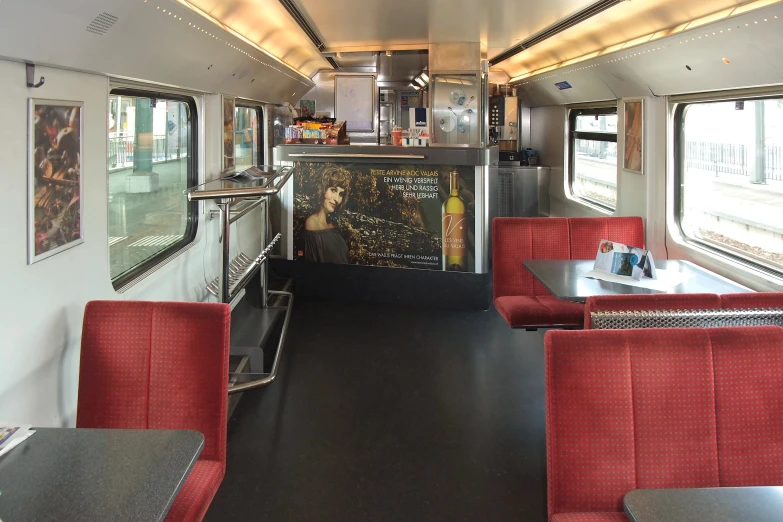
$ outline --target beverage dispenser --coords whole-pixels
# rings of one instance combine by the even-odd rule
[[[489,97],[490,142],[499,146],[501,164],[520,164],[518,114],[518,97],[498,95]]]

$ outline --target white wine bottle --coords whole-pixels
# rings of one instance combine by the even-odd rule
[[[450,196],[443,204],[442,215],[443,261],[443,270],[463,272],[467,271],[467,232],[466,209],[464,201],[459,196],[459,172],[453,169],[450,173]]]

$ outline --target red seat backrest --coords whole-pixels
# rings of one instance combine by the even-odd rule
[[[494,297],[552,295],[532,275],[523,265],[523,261],[537,259],[570,260],[570,243],[567,218],[495,218],[492,223],[493,275]]]
[[[640,248],[645,248],[644,224],[641,217],[633,216],[629,217],[606,217],[584,218],[568,218],[569,223],[571,246],[571,260],[584,260],[595,259],[600,241],[605,239]]]
[[[722,307],[725,309],[752,309],[775,308],[783,308],[783,293],[779,292],[751,292],[747,293],[727,294],[721,295]]]
[[[226,451],[228,365],[231,309],[225,304],[175,302],[93,301],[86,305],[82,335],[77,420],[77,428],[160,429],[187,429],[201,432],[206,439],[200,459],[219,461],[225,466]]]
[[[585,318],[584,325],[585,329],[591,329],[591,312],[602,311],[627,311],[650,310],[684,310],[721,309],[721,297],[716,294],[632,294],[630,295],[616,295],[594,296],[588,297],[585,304]]]
[[[545,336],[545,366],[548,490],[548,511],[550,516],[559,513],[602,511],[622,511],[623,495],[633,489],[652,488],[783,485],[783,330],[778,326],[736,328],[550,331]]]

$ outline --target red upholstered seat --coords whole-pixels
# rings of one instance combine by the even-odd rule
[[[601,514],[622,511],[622,497],[632,489],[649,488],[783,485],[783,328],[766,326],[741,328],[549,331],[545,338],[548,510],[551,521],[587,521],[593,518],[563,518],[563,514]]]
[[[583,305],[561,302],[552,296],[523,265],[523,261],[537,259],[566,260],[570,259],[570,249],[567,218],[494,218],[493,223],[493,279],[495,303],[497,309],[512,327],[559,325],[581,325]]]
[[[644,248],[645,244],[644,228],[642,218],[637,216],[625,217],[569,218],[571,253],[571,260],[584,260],[595,259],[601,238],[637,247]]]
[[[591,296],[586,300],[584,312],[584,329],[591,329],[591,312],[602,311],[676,310],[721,309],[721,297],[716,294],[637,294],[635,295],[619,295]]]
[[[543,296],[508,296],[500,297],[495,300],[495,307],[504,319],[513,327],[582,326],[584,311],[584,304],[561,300],[551,295]]]
[[[185,429],[200,431],[205,437],[204,448],[197,463],[171,507],[166,521],[201,521],[224,476],[226,457],[227,401],[230,318],[230,306],[222,304],[116,301],[92,301],[86,306],[82,338],[77,418],[77,428],[157,429]]]
[[[783,308],[783,293],[779,292],[759,292],[757,293],[749,293],[725,294],[721,296],[722,308],[727,309],[752,309],[775,308]]]

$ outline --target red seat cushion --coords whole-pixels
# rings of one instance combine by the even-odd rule
[[[645,244],[644,228],[642,218],[637,216],[624,217],[568,218],[571,249],[571,260],[584,260],[595,259],[600,241],[605,239],[637,247],[644,248]]]
[[[200,521],[223,478],[226,458],[228,371],[231,309],[227,304],[172,302],[95,301],[88,303],[85,311],[81,350],[77,428],[191,429],[204,434],[204,447],[199,459],[174,503],[167,520]]]
[[[602,311],[625,311],[656,310],[721,309],[721,297],[716,294],[658,294],[646,295],[638,294],[636,295],[618,295],[592,296],[587,299],[585,305],[584,325],[585,329],[591,329],[591,312]]]
[[[202,520],[223,479],[225,470],[224,465],[216,461],[198,460],[171,507],[164,522],[198,522]]]
[[[764,292],[754,293],[725,294],[721,296],[722,306],[725,309],[745,309],[778,308],[783,308],[783,293],[779,292]]]
[[[584,513],[563,513],[552,516],[550,522],[628,522],[629,518],[622,512],[586,512]]]
[[[581,326],[584,314],[584,304],[576,303],[558,299],[553,296],[547,296],[508,296],[500,297],[495,300],[495,307],[508,324],[513,327],[556,326]]]
[[[523,265],[525,260],[570,260],[570,250],[568,230],[568,220],[564,218],[495,218],[492,225],[493,241],[493,290],[495,298],[506,296],[552,296]]]

